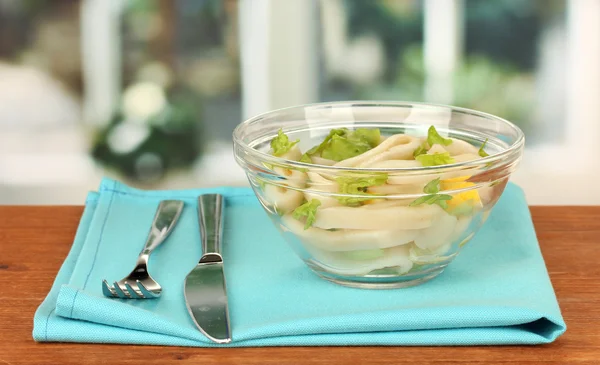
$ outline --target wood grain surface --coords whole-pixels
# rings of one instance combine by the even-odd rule
[[[15,206],[0,207],[0,364],[180,364],[187,363],[210,364],[341,364],[345,363],[392,364],[543,364],[600,364],[600,267],[597,263],[600,240],[600,207],[532,207],[531,209],[542,251],[568,328],[566,333],[552,344],[540,346],[439,347],[309,347],[222,349],[58,343],[35,343],[32,338],[33,315],[49,290],[56,275],[70,248],[83,208],[70,206],[53,207]]]

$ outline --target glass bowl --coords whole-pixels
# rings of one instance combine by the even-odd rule
[[[483,225],[521,159],[525,136],[517,126],[496,116],[457,107],[417,103],[358,101],[311,104],[281,109],[259,115],[241,123],[233,133],[235,159],[246,174],[259,201],[285,240],[310,269],[323,278],[339,284],[362,288],[392,288],[418,285],[439,275]]]

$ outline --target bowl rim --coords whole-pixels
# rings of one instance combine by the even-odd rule
[[[523,131],[515,124],[505,119],[495,115],[471,109],[447,104],[409,101],[361,100],[347,100],[341,101],[310,103],[296,105],[275,109],[258,114],[246,119],[236,126],[232,134],[234,146],[239,146],[248,154],[259,158],[261,162],[277,165],[284,165],[289,168],[304,169],[317,169],[333,173],[346,172],[379,172],[383,173],[406,172],[423,172],[428,174],[450,168],[470,168],[480,166],[484,164],[490,166],[503,161],[512,156],[519,155],[521,150],[525,143],[525,137]],[[357,167],[333,166],[302,162],[283,158],[260,151],[250,146],[241,139],[241,132],[244,127],[257,120],[273,114],[312,107],[350,107],[361,106],[374,107],[378,106],[397,107],[443,108],[469,115],[472,115],[501,122],[513,130],[517,136],[516,140],[506,149],[498,153],[474,160],[434,166],[405,167],[383,168]]]

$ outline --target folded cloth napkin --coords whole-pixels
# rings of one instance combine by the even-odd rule
[[[48,295],[35,313],[33,337],[38,342],[74,342],[140,344],[208,347],[382,345],[471,345],[538,344],[553,342],[566,328],[536,238],[527,204],[520,188],[510,184],[482,229],[440,276],[422,285],[397,290],[368,290],[343,287],[319,278],[306,267],[282,239],[249,188],[220,188],[174,191],[145,191],[132,188],[113,180],[104,179],[98,192],[90,192],[72,247]],[[230,344],[218,345],[211,342],[197,330],[187,312],[182,291],[184,279],[200,258],[201,250],[197,219],[197,196],[203,193],[220,193],[226,197],[225,234],[223,248],[233,340]],[[101,282],[119,280],[129,272],[145,240],[158,203],[163,199],[182,199],[186,203],[180,219],[170,236],[152,255],[149,264],[151,274],[163,287],[162,297],[154,300],[130,300],[105,298],[102,294]]]

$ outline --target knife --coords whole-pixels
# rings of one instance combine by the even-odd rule
[[[218,194],[203,194],[198,199],[198,206],[199,224],[202,248],[202,256],[195,268],[187,275],[184,285],[184,293],[187,309],[192,319],[199,330],[211,340],[217,343],[231,343],[231,334],[226,285],[221,250],[221,242],[223,234],[224,211],[223,206],[224,201],[222,196]]]

